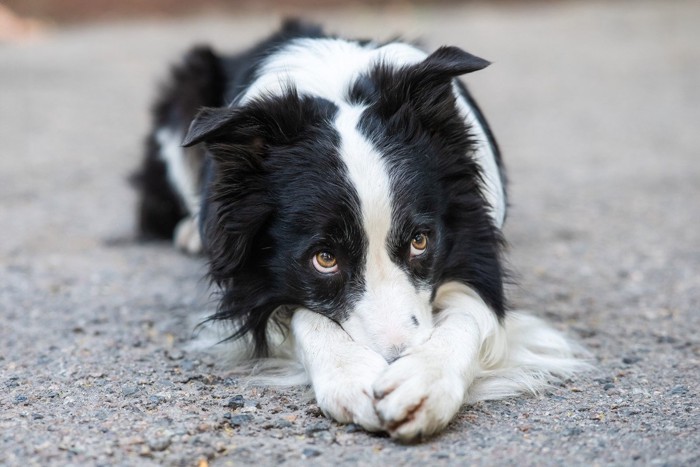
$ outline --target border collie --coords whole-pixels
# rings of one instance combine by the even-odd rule
[[[154,109],[154,121],[140,175],[139,225],[144,237],[173,237],[177,247],[192,253],[202,251],[208,256],[210,277],[220,294],[215,320],[226,320],[234,326],[232,338],[242,338],[252,359],[284,355],[301,364],[323,413],[341,423],[356,423],[370,431],[383,431],[406,442],[436,433],[447,425],[463,404],[538,391],[557,378],[566,378],[584,366],[572,344],[538,318],[505,310],[502,228],[506,214],[505,178],[499,150],[484,116],[458,76],[483,69],[490,63],[455,47],[442,47],[429,54],[408,43],[347,40],[324,34],[319,27],[288,20],[279,32],[246,52],[228,58],[205,47],[194,48],[174,70]]]

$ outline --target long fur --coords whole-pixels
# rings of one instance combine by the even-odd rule
[[[250,382],[269,384],[310,384],[322,411],[339,422],[354,422],[371,431],[385,431],[398,440],[412,441],[444,429],[462,404],[542,391],[550,383],[586,368],[579,348],[543,321],[526,313],[509,311],[504,291],[503,241],[501,229],[506,218],[506,177],[498,145],[480,108],[458,76],[484,69],[489,62],[455,47],[442,47],[430,54],[403,42],[379,43],[347,40],[323,34],[319,27],[291,21],[271,37],[242,54],[225,58],[204,47],[195,48],[177,68],[154,109],[153,127],[138,180],[141,191],[139,223],[143,236],[173,236],[178,247],[191,253],[204,249],[209,263],[209,277],[218,294],[218,309],[208,320],[225,323],[225,334],[204,332],[197,346],[212,340],[229,342],[220,358],[251,375]]]

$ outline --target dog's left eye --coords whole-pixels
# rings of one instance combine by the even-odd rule
[[[313,265],[317,271],[326,274],[333,273],[338,271],[338,266],[336,257],[331,253],[327,251],[320,251],[314,255],[312,261]]]
[[[410,253],[411,257],[416,257],[424,254],[427,249],[428,243],[428,239],[426,234],[422,233],[417,233],[413,238],[411,242]]]

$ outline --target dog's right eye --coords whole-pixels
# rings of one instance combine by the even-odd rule
[[[327,274],[333,273],[338,271],[338,266],[336,257],[331,253],[327,251],[320,251],[314,255],[312,262],[316,270],[322,273]]]

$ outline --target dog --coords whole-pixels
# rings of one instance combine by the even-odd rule
[[[409,43],[348,40],[324,34],[320,27],[292,20],[271,37],[235,56],[222,56],[205,46],[194,47],[172,73],[153,109],[153,125],[138,178],[140,189],[138,224],[143,237],[170,238],[184,251],[206,253],[210,279],[221,294],[214,318],[234,325],[233,337],[243,340],[252,359],[286,355],[302,364],[323,414],[341,423],[355,423],[370,431],[382,431],[401,441],[419,440],[444,430],[463,404],[541,391],[551,381],[567,378],[584,366],[575,345],[537,317],[506,310],[502,228],[507,210],[506,179],[499,149],[486,119],[459,76],[485,69],[489,62],[455,47],[442,47],[429,54]]]

